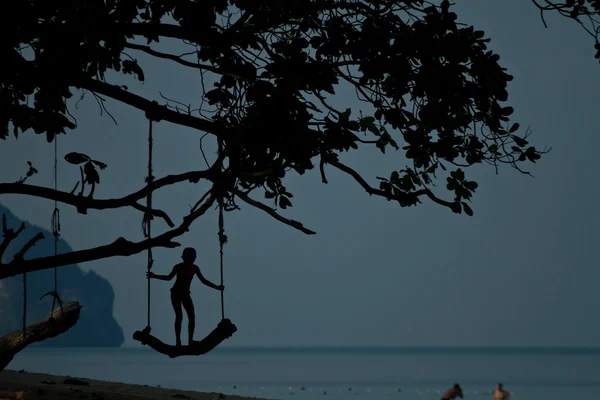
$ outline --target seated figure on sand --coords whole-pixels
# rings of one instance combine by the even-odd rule
[[[183,250],[182,258],[183,262],[174,266],[171,272],[167,275],[154,274],[153,272],[147,272],[147,277],[162,280],[169,281],[176,277],[176,281],[171,289],[171,300],[175,315],[175,324],[176,346],[181,346],[181,329],[183,316],[182,313],[182,305],[185,310],[188,317],[188,343],[192,346],[195,327],[195,312],[190,290],[191,282],[196,275],[203,284],[217,290],[223,291],[224,287],[221,285],[218,286],[206,279],[202,274],[199,267],[194,264],[196,257],[196,253],[195,249],[188,247]]]
[[[456,397],[460,397],[462,399],[464,398],[462,389],[459,384],[454,384],[452,388],[448,389],[442,396],[442,400],[452,400],[456,398]]]

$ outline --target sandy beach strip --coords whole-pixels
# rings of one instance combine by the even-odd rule
[[[257,398],[228,395],[217,393],[207,393],[174,389],[169,389],[139,385],[97,380],[78,377],[62,376],[14,371],[15,370],[5,370],[0,373],[0,400],[8,399],[13,400],[122,400],[246,400]]]

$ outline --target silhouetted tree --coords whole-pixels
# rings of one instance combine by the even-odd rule
[[[568,0],[563,2],[544,0],[532,0],[536,7],[540,10],[542,21],[547,28],[548,26],[545,19],[545,12],[555,12],[574,21],[580,25],[588,34],[594,38],[595,44],[594,46],[596,51],[595,58],[600,60],[600,1],[594,0]]]
[[[315,233],[300,224],[281,215],[278,210],[292,206],[285,180],[291,172],[301,174],[318,166],[323,183],[327,183],[327,169],[334,168],[347,174],[368,192],[404,207],[417,205],[424,197],[456,213],[472,214],[469,202],[478,185],[465,174],[465,168],[478,164],[509,165],[522,173],[521,164],[537,161],[543,152],[528,144],[528,133],[509,119],[514,110],[507,104],[507,84],[512,78],[499,64],[499,56],[487,48],[485,32],[459,23],[447,0],[435,4],[424,0],[97,0],[23,0],[4,3],[0,49],[3,71],[0,75],[0,138],[30,130],[51,140],[76,128],[68,110],[68,100],[77,90],[130,105],[153,121],[164,121],[198,130],[198,137],[207,133],[218,143],[219,153],[206,169],[150,180],[146,186],[119,199],[96,199],[91,195],[99,176],[93,165],[105,165],[78,153],[70,157],[73,164],[87,163],[82,182],[93,186],[90,195],[63,192],[19,182],[0,184],[0,193],[36,196],[75,206],[80,212],[127,207],[164,219],[171,228],[151,239],[135,242],[121,238],[104,246],[38,259],[17,259],[0,267],[0,279],[21,273],[120,255],[133,255],[154,246],[175,247],[174,239],[187,231],[191,223],[217,202],[223,202],[229,211],[236,208],[236,201],[244,202],[307,234]],[[144,81],[144,69],[133,56],[136,52],[197,70],[214,78],[214,87],[198,87],[203,105],[200,110],[183,110],[173,101],[136,95],[135,83],[123,87],[123,74]],[[213,182],[212,188],[177,227],[163,211],[150,209],[139,203],[151,191],[184,181],[198,182],[201,178]],[[365,177],[344,162],[344,153],[375,146],[383,153],[391,149],[403,152],[409,163],[384,177]],[[352,88],[365,107],[360,110],[334,105],[331,99],[342,85]],[[157,43],[162,39],[177,40],[191,49],[185,56],[160,51]],[[258,192],[274,202],[271,206],[250,197]],[[447,192],[433,186],[441,179]]]

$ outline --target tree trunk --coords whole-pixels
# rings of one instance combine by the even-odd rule
[[[31,325],[26,328],[25,337],[22,330],[18,330],[8,334],[0,338],[0,371],[2,371],[12,360],[15,355],[31,343],[38,342],[57,336],[69,330],[78,320],[82,306],[76,301],[72,301],[63,305],[62,309],[59,307],[42,320]]]
[[[228,319],[223,319],[218,325],[207,337],[200,341],[195,341],[192,345],[184,346],[175,346],[166,344],[150,334],[148,330],[134,332],[133,339],[139,341],[143,344],[149,346],[156,351],[173,358],[184,355],[195,356],[201,355],[207,353],[213,349],[224,340],[230,337],[237,331],[237,327]]]

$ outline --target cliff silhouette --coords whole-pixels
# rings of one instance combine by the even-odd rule
[[[66,333],[34,345],[45,347],[119,347],[124,341],[124,332],[113,317],[114,293],[113,288],[107,280],[92,271],[84,272],[76,264],[58,268],[58,292],[64,303],[77,299],[83,306],[78,323]],[[23,292],[23,279],[20,275],[0,281],[0,336],[22,328]],[[48,295],[40,301],[40,297],[54,288],[54,269],[27,273],[27,325],[48,316],[52,307],[52,298]],[[3,259],[8,262],[18,250],[39,231],[46,236],[27,252],[25,258],[35,258],[54,254],[54,241],[50,231],[25,222],[26,229],[10,245]],[[22,221],[0,203],[0,216],[6,214],[7,227],[17,229]],[[73,251],[67,242],[61,239],[58,244],[58,253]]]

